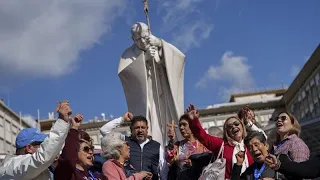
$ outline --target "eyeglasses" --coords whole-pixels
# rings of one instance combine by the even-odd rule
[[[283,121],[287,120],[287,116],[280,116],[275,118],[274,117],[274,121],[280,121],[278,120]]]
[[[90,153],[90,150],[91,152],[92,150],[91,154],[92,152],[93,154],[93,150],[94,148],[95,147],[84,146],[84,147],[79,150],[81,150],[87,153]]]
[[[238,121],[234,121],[233,123],[227,124],[227,129],[232,129],[233,125],[234,126],[238,127],[240,124],[240,122]]]

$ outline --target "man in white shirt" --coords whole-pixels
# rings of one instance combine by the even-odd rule
[[[49,135],[41,134],[38,130],[34,128],[30,128],[24,129],[17,134],[16,143],[16,155],[12,156],[7,156],[3,162],[0,166],[0,180],[45,180],[52,179],[48,167],[52,164],[62,148],[70,128],[70,120],[69,115],[71,115],[72,111],[67,102],[59,105],[58,110],[59,117],[51,129]]]

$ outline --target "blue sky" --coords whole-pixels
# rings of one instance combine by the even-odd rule
[[[86,1],[75,1],[65,0],[54,3],[39,1],[34,4],[12,0],[6,0],[0,8],[0,21],[2,25],[0,29],[0,95],[12,109],[25,115],[37,116],[37,109],[40,109],[41,117],[46,118],[49,111],[54,111],[58,100],[68,99],[75,113],[83,113],[86,119],[90,119],[103,113],[116,117],[122,115],[127,109],[124,95],[117,71],[120,56],[125,49],[131,45],[130,30],[132,24],[138,21],[145,21],[142,2],[137,0],[102,0]],[[246,1],[224,0],[149,0],[151,27],[153,34],[173,44],[184,52],[187,58],[185,73],[185,104],[192,103],[202,108],[209,105],[227,101],[231,93],[281,87],[283,83],[289,86],[297,73],[320,42],[320,26],[317,22],[320,16],[320,1],[316,0],[300,1]]]

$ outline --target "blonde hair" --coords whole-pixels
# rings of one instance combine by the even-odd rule
[[[247,134],[245,126],[243,122],[236,116],[230,116],[232,117],[228,117],[225,121],[223,128],[223,140],[226,141],[233,141],[233,140],[228,133],[227,128],[227,122],[231,119],[236,119],[241,124],[243,131],[242,135],[242,139],[244,139],[245,138]]]
[[[292,125],[292,128],[290,130],[289,129],[288,136],[294,134],[296,134],[299,138],[301,131],[301,127],[298,121],[295,117],[295,116],[290,113],[286,110],[279,112],[277,117],[281,114],[283,113],[287,114],[289,118]],[[281,138],[280,140],[280,136],[276,131],[276,140],[274,144],[277,145],[278,145],[279,142],[280,144]]]

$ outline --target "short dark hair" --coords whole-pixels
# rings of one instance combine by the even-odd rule
[[[190,119],[188,114],[184,114],[180,117],[179,122],[183,120],[185,120],[189,121]]]
[[[256,131],[252,131],[254,132],[251,132],[245,137],[244,142],[245,145],[248,146],[250,141],[254,138],[257,138],[261,143],[266,144],[267,144],[267,140],[265,136],[262,132]]]
[[[134,116],[131,120],[131,121],[130,129],[132,129],[135,123],[138,122],[142,121],[146,123],[147,127],[148,126],[148,122],[146,118],[145,117],[140,115],[141,116]]]

